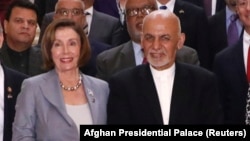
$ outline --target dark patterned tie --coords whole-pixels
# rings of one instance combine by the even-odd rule
[[[250,49],[248,49],[248,53],[247,68],[247,77],[249,85],[247,96],[246,105],[246,117],[245,121],[246,125],[250,125]]]
[[[238,16],[235,14],[234,14],[230,16],[230,23],[228,29],[228,35],[227,37],[228,41],[228,45],[231,45],[235,43],[238,39],[239,35],[236,22],[237,22]]]

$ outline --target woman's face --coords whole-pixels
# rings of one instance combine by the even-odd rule
[[[55,40],[51,49],[52,57],[53,60],[55,64],[55,68],[60,72],[69,71],[73,70],[78,69],[78,62],[80,54],[80,50],[81,44],[79,35],[71,28],[69,27],[65,27],[61,28],[58,28],[55,33]]]

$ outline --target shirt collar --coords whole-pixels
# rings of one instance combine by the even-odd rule
[[[243,38],[243,42],[249,45],[250,45],[250,36],[244,29]]]
[[[159,7],[163,5],[167,6],[167,9],[173,12],[174,11],[174,7],[175,3],[176,0],[171,0],[167,3],[166,4],[162,4],[157,0],[156,3],[157,1],[157,6],[159,10]]]
[[[228,8],[228,6],[226,6],[226,17],[227,21],[231,21],[230,20],[231,15],[236,14],[236,13]]]
[[[92,6],[87,9],[85,9],[85,14],[86,12],[89,13],[91,15],[93,15],[93,6]]]
[[[153,76],[159,77],[166,76],[174,76],[175,72],[175,63],[169,68],[164,70],[160,70],[162,71],[157,70],[150,65],[150,68]]]

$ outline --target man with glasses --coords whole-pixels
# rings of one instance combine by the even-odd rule
[[[88,27],[86,27],[86,29],[88,33],[88,37],[91,39],[104,43],[113,47],[119,45],[124,42],[123,41],[123,35],[122,28],[121,24],[118,19],[109,15],[99,12],[94,9],[93,8],[93,0],[80,0],[84,3],[85,7],[83,10],[84,10],[85,14],[85,20],[87,21]],[[55,13],[51,12],[46,14],[43,19],[39,40],[38,42],[40,43],[45,29],[52,20]],[[74,20],[78,20],[82,19],[82,15],[73,15],[71,10],[71,14],[65,15],[60,15],[60,17],[62,16],[70,18]],[[72,4],[68,4],[70,5],[65,5],[66,9],[73,9]],[[59,10],[61,9],[59,8],[58,7],[58,2],[55,7],[55,12]],[[78,8],[82,6],[78,4],[73,7]],[[57,13],[58,16],[61,13]],[[74,2],[75,0],[71,1]]]
[[[84,11],[84,9],[82,9],[86,6],[80,2],[75,1],[75,0],[70,3],[68,2],[69,3],[60,0],[56,3],[55,8],[55,12],[52,12],[45,14],[41,27],[40,35],[39,39],[39,43],[41,42],[44,32],[47,26],[51,23],[53,19],[62,18],[69,18],[73,20],[81,25],[83,25],[83,27],[86,31],[87,33],[87,26],[88,26],[86,22]],[[83,17],[84,15],[84,19]]]
[[[134,67],[138,65],[142,64],[144,56],[140,43],[141,42],[140,38],[142,29],[142,22],[145,16],[153,11],[157,10],[157,6],[155,0],[127,0],[125,7],[125,14],[127,27],[131,40],[119,46],[109,50],[103,52],[97,56],[97,77],[108,81],[111,76],[115,73],[127,68]],[[199,65],[199,60],[197,56],[197,52],[195,50],[188,47],[184,47],[178,51],[177,60],[183,62]]]
[[[46,21],[46,23],[48,23],[43,25],[48,25],[52,20],[63,19],[70,19],[72,20],[81,26],[82,26],[86,34],[88,34],[88,25],[86,21],[86,16],[84,11],[85,7],[85,5],[82,0],[70,0],[72,1],[66,0],[59,0],[56,5],[55,8],[55,12],[50,13],[45,16],[44,21]],[[80,68],[82,72],[89,75],[94,76],[96,75],[96,56],[103,51],[111,48],[111,46],[109,45],[96,40],[89,37],[89,41],[91,48],[91,57],[87,65]],[[43,31],[44,32],[46,27],[42,27],[44,28]]]
[[[250,44],[250,18],[249,20],[250,12],[249,10],[250,6],[250,0],[236,0],[236,11],[239,17],[239,18],[243,25],[243,29],[244,29],[243,33],[237,42],[233,45],[224,49],[215,56],[214,67],[214,71],[217,75],[219,82],[221,90],[221,97],[223,106],[225,113],[224,118],[225,116],[225,123],[227,124],[250,125],[249,117],[250,111],[249,107],[250,101],[250,90],[249,86],[250,82],[250,52],[249,48]]]
[[[217,87],[216,78],[214,74],[201,67],[183,63],[176,62],[176,52],[182,47],[185,40],[185,35],[181,32],[180,21],[178,17],[173,13],[169,11],[158,10],[152,12],[144,18],[142,25],[138,25],[142,30],[141,43],[144,50],[144,54],[148,61],[148,64],[140,65],[120,72],[112,76],[109,81],[110,93],[107,108],[107,123],[112,124],[149,125],[197,125],[220,124],[222,121],[222,115],[223,115],[219,101],[218,89]]]

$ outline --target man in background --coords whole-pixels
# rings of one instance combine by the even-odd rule
[[[21,73],[7,67],[2,64],[1,59],[0,60],[0,140],[3,141],[11,141],[12,135],[12,124],[14,120],[15,112],[15,107],[17,95],[19,94],[21,88],[21,84],[24,79],[28,77],[27,75]],[[4,38],[3,33],[3,29],[0,22],[0,48],[1,48],[3,41]]]
[[[172,125],[181,124],[185,125],[218,124],[222,124],[222,116],[223,114],[219,99],[218,89],[215,75],[204,68],[184,63],[176,62],[176,52],[183,46],[185,38],[184,34],[182,33],[179,19],[176,15],[169,11],[157,10],[146,16],[143,21],[142,28],[141,44],[144,51],[144,54],[148,61],[148,64],[140,65],[120,72],[112,76],[109,81],[110,91],[110,95],[107,108],[107,120],[108,124],[131,124],[136,125],[140,124],[161,125]]]
[[[42,58],[40,48],[32,47],[32,44],[36,34],[37,23],[38,13],[37,8],[34,4],[29,1],[25,0],[20,0],[12,2],[8,8],[5,16],[4,25],[5,38],[4,43],[0,51],[0,58],[3,64],[4,64],[10,68],[31,76],[45,72],[42,68]]]
[[[111,49],[103,52],[97,56],[97,77],[102,79],[107,80],[111,77],[110,76],[124,69],[137,66],[142,64],[144,56],[143,51],[141,47],[141,40],[142,22],[145,16],[151,12],[158,9],[155,0],[127,0],[125,7],[126,15],[126,21],[128,32],[130,36],[131,40],[121,45]],[[197,53],[195,50],[186,46],[177,51],[177,59],[178,61],[192,64],[199,65],[199,61]]]

